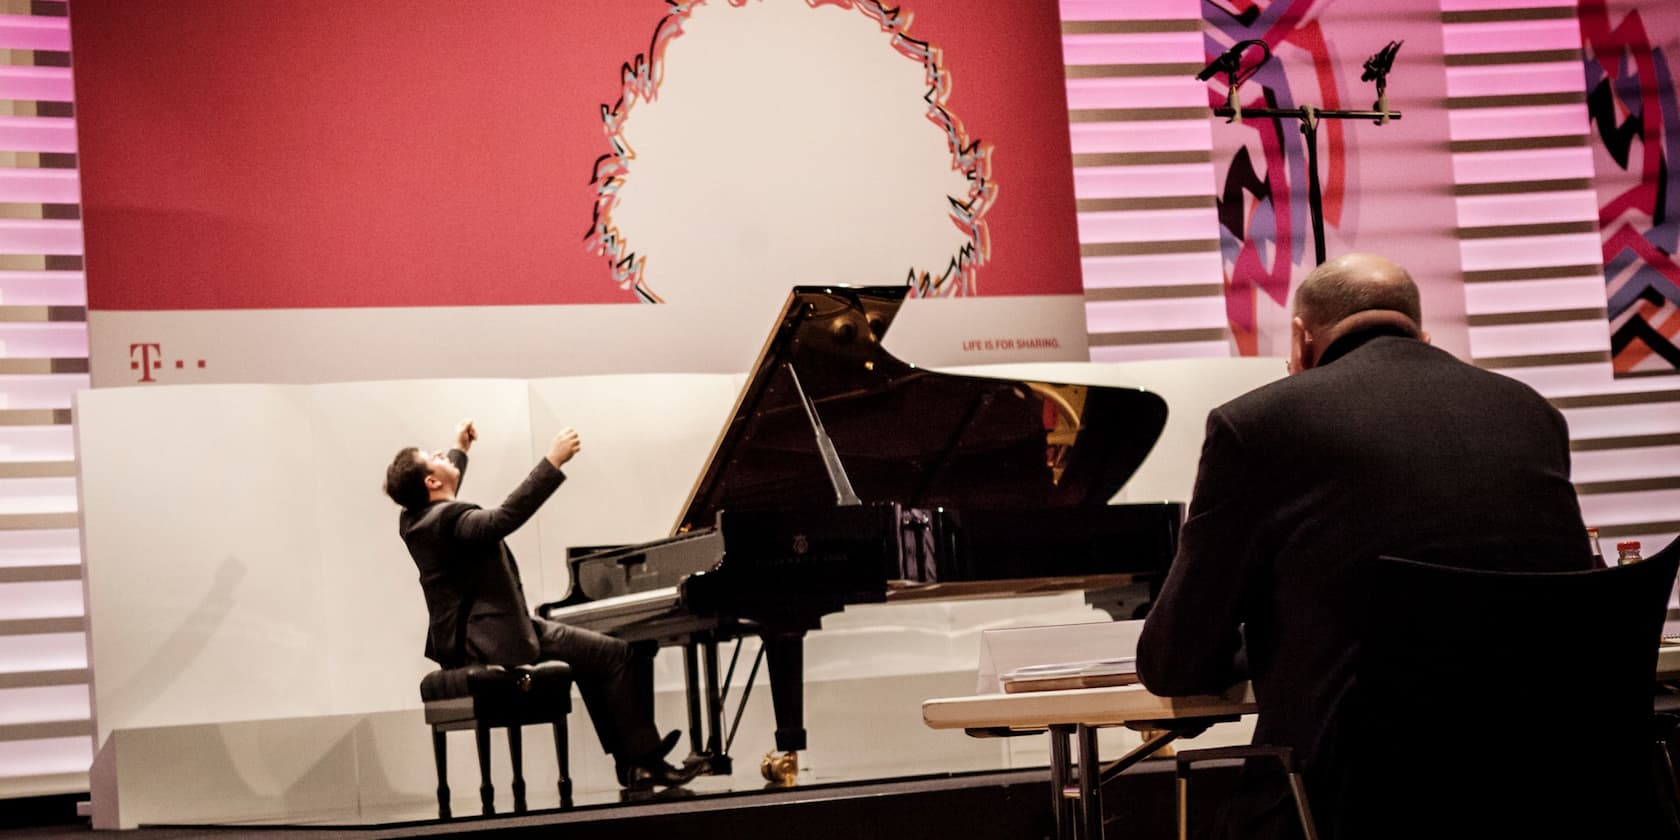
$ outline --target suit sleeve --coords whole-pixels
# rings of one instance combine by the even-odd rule
[[[457,481],[456,493],[459,492],[461,484],[463,484],[468,462],[468,457],[467,453],[459,449],[452,449],[445,455],[454,465],[458,470],[460,475]]]
[[[455,536],[464,540],[500,540],[512,533],[527,521],[565,480],[565,474],[545,459],[541,459],[516,489],[497,507],[472,509],[461,515],[454,525]]]
[[[1256,472],[1247,461],[1240,439],[1219,408],[1210,413],[1188,517],[1183,529],[1178,549],[1161,592],[1146,619],[1139,642],[1137,666],[1140,679],[1153,694],[1171,696],[1220,692],[1244,678],[1234,663],[1241,645],[1240,629],[1252,575],[1252,545],[1256,536]]]
[[[1542,402],[1543,409],[1548,412],[1554,429],[1554,445],[1558,447],[1563,476],[1567,479],[1571,476],[1572,468],[1572,453],[1570,447],[1570,435],[1566,419],[1560,411],[1549,403]]]

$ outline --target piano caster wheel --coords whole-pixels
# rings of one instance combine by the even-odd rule
[[[793,751],[780,753],[772,752],[765,754],[760,766],[762,776],[773,786],[790,787],[797,784],[798,764],[798,753]]]

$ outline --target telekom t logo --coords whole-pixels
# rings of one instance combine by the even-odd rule
[[[141,373],[137,382],[146,383],[159,381],[152,375],[163,368],[165,361],[161,349],[161,344],[144,342],[129,344],[130,368]],[[177,359],[173,361],[173,368],[182,369],[186,368],[186,360]],[[202,369],[206,367],[205,359],[197,359],[196,368]]]
[[[153,371],[162,367],[161,354],[161,346],[157,343],[133,343],[129,348],[131,363],[131,370],[140,370],[139,382],[156,382],[152,375]],[[134,358],[138,352],[139,359]]]

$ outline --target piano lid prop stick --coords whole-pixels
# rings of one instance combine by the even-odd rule
[[[783,365],[793,382],[798,396],[805,410],[812,427],[816,443],[837,498],[837,504],[843,506],[854,506],[861,505],[861,500],[857,497],[831,440],[824,428],[813,404],[804,392],[798,376],[791,363]]]

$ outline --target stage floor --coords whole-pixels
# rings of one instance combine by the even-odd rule
[[[846,807],[847,802],[880,800],[893,797],[909,799],[944,793],[1003,787],[1040,789],[1049,777],[1046,768],[940,774],[886,779],[827,779],[802,777],[794,786],[770,786],[758,780],[755,767],[750,777],[738,770],[734,776],[702,776],[683,788],[659,790],[651,794],[623,795],[618,791],[576,792],[572,809],[559,810],[557,791],[528,793],[531,809],[523,813],[500,813],[489,816],[457,812],[451,820],[438,820],[434,804],[332,816],[309,820],[161,825],[143,825],[139,831],[144,838],[186,836],[191,832],[258,833],[269,840],[280,840],[294,834],[319,840],[330,837],[420,837],[472,832],[519,831],[541,826],[624,824],[691,818],[700,814],[763,809],[784,810],[823,805]]]

